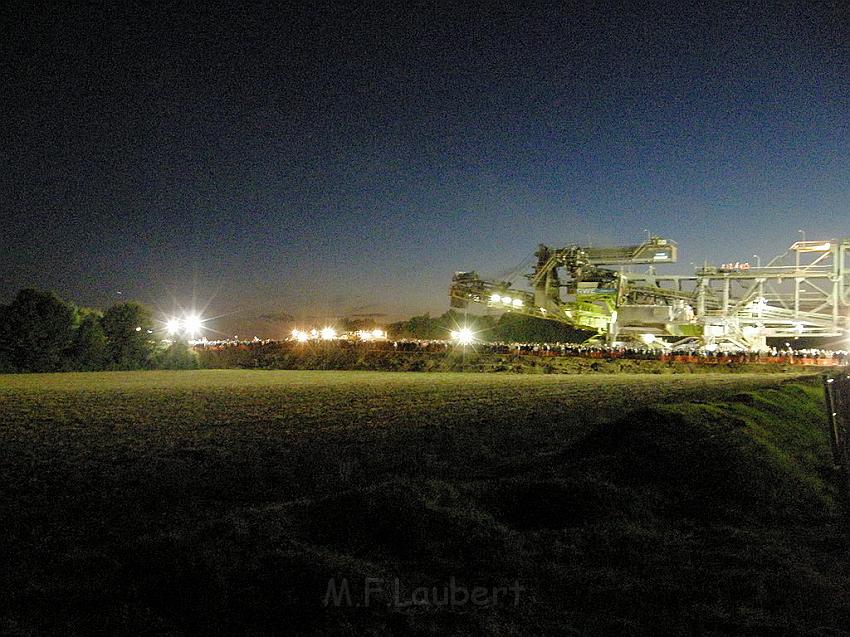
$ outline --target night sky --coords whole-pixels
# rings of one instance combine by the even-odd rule
[[[454,270],[475,269],[488,276],[503,277],[534,252],[537,244],[637,244],[650,231],[680,242],[680,271],[691,271],[689,263],[763,260],[782,252],[805,230],[808,239],[850,236],[850,15],[845,3],[676,3],[632,10],[618,5],[487,3],[473,9],[458,3],[373,3],[357,8],[303,3],[303,8],[193,4],[193,11],[170,13],[119,5],[73,13],[61,3],[25,7],[2,4],[2,91],[0,302],[7,302],[20,287],[44,287],[84,305],[104,306],[131,297],[164,311],[195,298],[230,333],[266,315],[327,316],[376,313],[392,318],[448,308],[447,288]]]

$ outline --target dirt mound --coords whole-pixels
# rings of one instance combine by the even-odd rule
[[[655,501],[658,513],[709,519],[721,514],[732,519],[749,518],[766,522],[790,516],[804,515],[816,517],[823,514],[827,488],[815,475],[808,474],[801,459],[807,449],[799,448],[789,452],[778,447],[775,441],[759,439],[760,422],[775,419],[779,428],[775,404],[762,398],[760,405],[741,400],[730,407],[694,404],[644,409],[601,427],[565,454],[563,460],[598,472],[616,484],[642,493],[645,499]],[[784,414],[787,429],[795,426],[790,414]]]
[[[382,483],[368,489],[351,491],[314,502],[307,507],[306,526],[311,541],[363,558],[424,562],[434,566],[448,568],[462,564],[466,570],[487,566],[495,556],[503,562],[513,553],[511,532],[452,485],[437,481],[403,481]]]

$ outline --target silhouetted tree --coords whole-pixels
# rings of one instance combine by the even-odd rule
[[[110,366],[119,369],[136,369],[150,366],[154,345],[151,338],[152,321],[150,311],[138,302],[127,302],[113,305],[104,313],[101,323],[107,340],[106,344]]]
[[[491,340],[507,342],[539,343],[548,342],[582,342],[594,335],[594,333],[576,329],[565,324],[550,320],[510,313],[504,313],[499,319],[492,332]]]
[[[413,317],[405,321],[394,323],[388,326],[388,331],[391,337],[430,340],[441,340],[450,339],[450,332],[465,326],[473,330],[479,340],[492,340],[491,332],[495,324],[495,318],[490,316],[478,316],[451,309],[439,317],[433,318],[428,314]]]
[[[448,337],[448,333],[444,331],[439,319],[433,318],[428,314],[415,316],[405,321],[394,323],[388,326],[388,330],[391,336],[398,338],[423,339],[443,339]]]
[[[156,354],[154,358],[154,366],[158,369],[197,369],[199,365],[198,356],[190,346],[184,341],[177,341],[174,342],[165,349],[160,349]]]
[[[448,339],[452,330],[465,326],[471,328],[479,341],[528,342],[582,342],[591,337],[594,333],[579,330],[558,322],[507,312],[498,317],[490,315],[475,315],[451,309],[439,317],[432,318],[429,314],[420,315],[387,326],[391,337],[428,340],[433,339]]]
[[[337,320],[336,323],[340,331],[347,332],[353,332],[361,330],[371,330],[377,327],[378,325],[374,318],[368,317],[344,317]]]
[[[30,289],[22,289],[10,305],[3,307],[0,319],[0,368],[10,371],[44,372],[61,370],[65,365],[74,334],[76,308],[71,304],[64,302],[53,293]]]
[[[94,371],[104,369],[109,361],[109,355],[107,349],[107,340],[101,322],[103,317],[99,311],[87,308],[81,308],[78,313],[78,324],[75,331],[67,362],[68,369],[84,371]]]

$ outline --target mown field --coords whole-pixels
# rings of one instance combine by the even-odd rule
[[[783,374],[622,375],[588,376],[205,370],[201,371],[0,376],[0,543],[0,633],[23,634],[507,634],[822,634],[850,626],[846,540],[823,424],[822,400],[818,383]],[[492,589],[519,581],[523,590],[516,598],[482,605],[396,604],[394,586],[405,600],[416,586],[443,587],[449,582]],[[347,578],[354,605],[324,606],[329,581]],[[361,604],[367,577],[381,580],[369,606]]]

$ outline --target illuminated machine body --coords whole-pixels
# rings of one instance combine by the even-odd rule
[[[450,292],[453,307],[466,307],[469,303],[560,322],[605,336],[609,342],[639,339],[646,343],[660,338],[672,345],[732,349],[766,349],[766,338],[833,337],[850,333],[850,239],[823,241],[800,241],[792,244],[786,253],[761,266],[740,263],[699,267],[692,276],[658,274],[657,266],[677,262],[677,244],[661,237],[653,237],[636,246],[598,248],[574,246],[554,249],[541,244],[535,255],[538,261],[528,278],[531,291],[513,290],[509,282],[484,281],[474,272],[458,272],[453,279]]]

